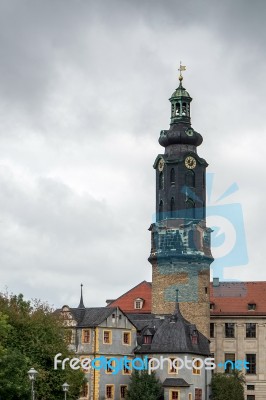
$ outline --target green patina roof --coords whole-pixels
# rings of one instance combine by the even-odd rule
[[[186,89],[182,86],[182,84],[179,85],[179,86],[172,95],[171,98],[178,97],[189,97],[190,99],[190,96]]]

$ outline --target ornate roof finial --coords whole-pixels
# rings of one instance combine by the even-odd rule
[[[182,84],[183,77],[182,75],[182,71],[185,71],[186,70],[186,66],[182,65],[182,61],[180,61],[180,68],[177,70],[180,72],[179,77],[180,84]]]
[[[78,308],[85,309],[85,307],[83,301],[83,285],[81,282],[81,293],[80,302]]]

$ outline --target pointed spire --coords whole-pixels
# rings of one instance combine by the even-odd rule
[[[83,284],[81,284],[81,293],[80,302],[78,308],[85,309],[85,307],[83,301]]]

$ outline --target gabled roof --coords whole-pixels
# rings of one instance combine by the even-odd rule
[[[78,308],[69,308],[69,312],[70,312],[77,323],[76,327],[86,327],[91,328],[96,327],[98,326],[108,318],[111,314],[116,312],[117,308],[117,307],[96,307],[92,308],[84,308],[86,309]],[[59,313],[63,310],[62,309],[58,309],[54,312]],[[120,309],[118,310],[122,313],[121,314],[125,315],[123,311]],[[133,325],[135,324],[130,321]]]
[[[129,313],[151,313],[151,283],[144,280],[140,283],[107,305],[107,307],[114,307],[119,306],[124,312]],[[143,307],[140,309],[134,309],[134,301],[139,298],[144,300]]]

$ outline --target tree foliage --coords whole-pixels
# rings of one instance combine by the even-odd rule
[[[134,371],[132,374],[131,379],[127,393],[126,400],[157,400],[162,398],[163,391],[161,382],[157,378],[154,371],[150,374],[146,371]]]
[[[68,399],[77,399],[79,395],[84,378],[83,372],[69,369],[63,370],[54,370],[54,356],[58,353],[62,353],[62,358],[71,356],[64,338],[64,332],[63,323],[59,317],[53,313],[49,306],[38,301],[30,302],[24,300],[23,295],[13,295],[9,296],[0,294],[0,399],[11,400],[28,400],[30,397],[30,383],[27,372],[31,367],[35,368],[38,372],[35,385],[36,396],[36,400],[53,400],[62,399],[62,384],[67,381],[70,386],[69,390]]]
[[[244,400],[244,386],[245,380],[243,375],[237,371],[232,372],[234,373],[228,374],[222,373],[218,373],[214,374],[212,380],[211,384],[212,392],[212,400]]]

